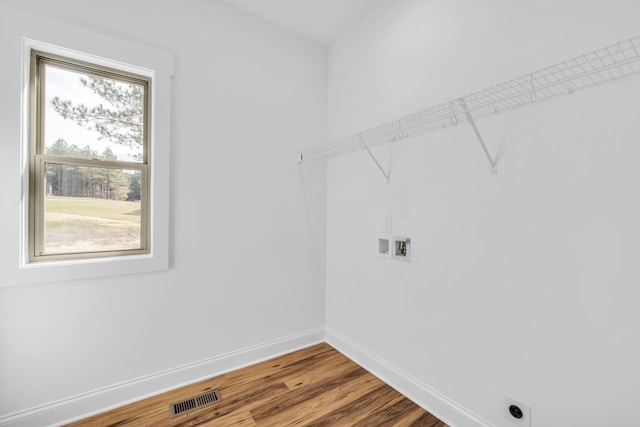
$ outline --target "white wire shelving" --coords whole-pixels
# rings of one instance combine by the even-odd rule
[[[316,159],[325,159],[361,149],[367,150],[388,181],[389,177],[368,148],[379,144],[396,141],[412,136],[444,129],[467,122],[471,125],[494,172],[497,165],[489,153],[476,125],[475,120],[558,95],[569,94],[577,90],[601,84],[635,74],[640,72],[640,36],[579,56],[542,69],[409,115],[368,129],[328,145],[299,153],[299,162]]]

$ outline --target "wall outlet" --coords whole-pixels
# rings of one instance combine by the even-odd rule
[[[523,427],[531,427],[531,406],[511,397],[511,396],[503,395],[502,412],[505,418],[510,420],[516,425]]]

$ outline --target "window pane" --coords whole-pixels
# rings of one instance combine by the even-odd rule
[[[144,86],[64,69],[47,64],[45,68],[44,103],[45,120],[44,125],[44,154],[111,160],[132,161],[139,162],[143,161],[144,98]]]
[[[140,171],[70,165],[52,164],[48,163],[45,168],[46,175],[45,184],[46,191],[44,213],[44,255],[59,254],[110,251],[141,249],[141,216]]]

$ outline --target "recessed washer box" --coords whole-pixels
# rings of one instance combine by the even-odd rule
[[[408,237],[394,236],[392,249],[393,253],[393,259],[402,261],[407,262],[411,262],[411,239]]]
[[[381,236],[378,240],[379,245],[378,248],[378,256],[382,258],[386,258],[388,259],[392,258],[392,252],[391,247],[392,245],[391,238],[387,236]]]

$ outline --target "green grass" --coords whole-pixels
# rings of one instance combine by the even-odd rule
[[[58,213],[76,215],[89,217],[124,221],[140,223],[140,210],[141,206],[139,202],[120,201],[91,198],[47,196],[46,201],[46,213]]]

